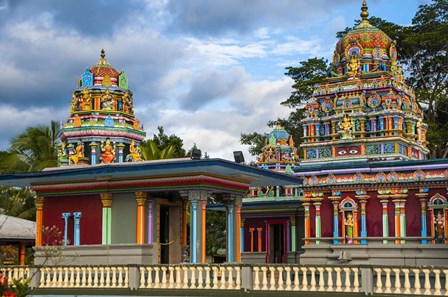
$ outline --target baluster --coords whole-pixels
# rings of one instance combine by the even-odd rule
[[[400,274],[400,270],[399,268],[395,268],[393,269],[392,269],[395,274],[395,279],[394,286],[395,288],[394,293],[400,293],[402,290],[401,285]]]
[[[290,291],[292,290],[291,283],[291,267],[287,266],[286,268],[285,266],[285,274],[286,282],[286,286],[285,290]]]
[[[270,275],[269,291],[270,290],[276,290],[276,284],[275,273],[276,267],[269,267]]]
[[[360,287],[358,275],[359,273],[359,269],[357,268],[352,268],[352,270],[354,274],[353,291],[354,292],[358,292],[360,291],[359,287]]]
[[[234,289],[233,271],[233,267],[232,266],[228,266],[227,268],[228,274],[228,280],[227,285],[228,283],[227,289]]]
[[[434,290],[434,295],[442,295],[441,290],[440,273],[442,272],[438,269],[434,269],[433,271],[435,275]]]
[[[412,270],[414,273],[414,287],[415,289],[414,294],[418,294],[421,293],[420,275],[420,271],[417,267],[416,269],[412,269]]]
[[[293,289],[296,290],[300,290],[299,277],[299,268],[297,267],[293,267],[294,275],[294,285]]]
[[[236,284],[235,289],[239,290],[241,287],[241,268],[239,267],[235,267],[236,273]]]
[[[269,268],[265,267],[261,267],[262,273],[263,273],[262,284],[262,290],[266,290],[268,289],[267,274],[267,269]]]
[[[46,272],[45,274],[46,269],[44,268],[40,268],[40,272],[41,276],[40,279],[40,283],[39,287],[43,287],[42,288],[46,287],[46,281],[45,283],[46,277]]]
[[[86,287],[87,277],[86,267],[81,267],[81,274],[82,272],[81,281],[81,286],[79,286],[83,288]]]
[[[68,271],[69,270],[68,267],[64,267],[63,269],[64,273],[63,273],[64,275],[62,285],[62,287],[67,288],[68,286],[68,280],[69,276]]]
[[[210,266],[207,266],[203,269],[205,269],[205,289],[209,289],[211,288],[210,284],[211,280],[210,277],[210,273],[211,269]]]
[[[144,267],[139,267],[140,275],[140,283],[139,288],[145,288],[147,287],[145,283],[145,274],[146,268]]]
[[[188,281],[188,267],[184,267],[186,266],[182,267],[184,279],[183,280],[183,284],[182,288],[187,289],[189,288]]]
[[[75,283],[75,287],[80,287],[81,284],[81,280],[80,275],[81,271],[80,267],[75,267],[76,275]]]
[[[92,269],[91,267],[87,267],[87,280],[86,287],[92,287],[91,283],[92,281],[92,277],[91,272],[92,274]]]
[[[307,267],[301,267],[302,273],[302,290],[304,291],[308,291],[308,286],[307,271]]]
[[[385,290],[384,293],[389,293],[393,292],[391,290],[391,281],[390,277],[391,269],[387,268],[385,268],[383,269],[386,274],[385,286]]]
[[[56,288],[57,286],[57,273],[56,268],[52,267],[54,268],[51,268],[51,281],[50,283],[52,288]]]
[[[106,272],[105,287],[109,288],[110,286],[110,274],[111,270],[110,267],[105,267]]]
[[[195,289],[196,287],[196,283],[195,272],[196,268],[194,267],[190,267],[191,273],[191,280],[190,280],[191,282],[190,287],[191,289]]]
[[[168,268],[169,272],[169,284],[168,288],[175,288],[174,281],[174,267],[171,266]]]
[[[124,269],[125,278],[124,281],[124,287],[129,288],[129,268],[127,267],[122,268]]]
[[[175,288],[180,288],[182,287],[182,283],[181,274],[182,268],[178,266],[175,267],[176,273],[176,284]]]
[[[224,289],[226,288],[226,284],[225,269],[224,267],[220,267],[221,277],[221,282],[220,289]]]
[[[376,268],[374,269],[377,274],[377,278],[376,287],[375,293],[382,293],[383,291],[382,276],[381,278],[382,269],[380,268]]]
[[[444,291],[446,295],[448,292],[448,269],[444,269],[443,272],[444,272],[445,280],[445,289]]]
[[[282,291],[284,290],[283,275],[283,267],[277,267],[278,273],[279,277],[278,275],[278,280],[277,284],[278,284],[277,290]]]
[[[56,283],[56,287],[62,287],[63,282],[62,271],[60,267],[56,267],[58,268],[55,268],[55,273],[56,275],[54,279],[55,279]]]
[[[258,290],[260,289],[260,285],[259,274],[260,268],[258,266],[254,266],[256,267],[253,267],[253,271],[254,283],[253,288],[254,290]]]
[[[160,288],[166,288],[168,287],[167,282],[166,275],[167,267],[163,266],[161,268],[161,284]]]
[[[112,272],[111,275],[111,288],[116,288],[118,283],[117,278],[117,272],[116,274],[117,268],[115,267],[111,267]]]
[[[351,292],[351,288],[350,275],[350,268],[348,267],[344,267],[343,269],[345,272],[345,282],[344,284],[345,288],[344,292]]]
[[[154,284],[153,277],[153,267],[146,267],[147,273],[147,283],[146,288],[153,288]]]
[[[213,284],[212,289],[217,289],[219,288],[218,275],[218,267],[214,266],[212,267],[213,275]]]
[[[341,268],[337,267],[334,268],[334,269],[336,273],[336,290],[334,291],[340,292],[342,291],[342,287],[341,274]]]
[[[424,294],[427,295],[431,295],[431,286],[429,277],[430,275],[430,270],[428,269],[422,269],[423,272],[425,277],[425,282],[424,286],[425,288]]]
[[[116,268],[118,269],[118,276],[117,283],[118,287],[123,288],[121,287],[125,287],[124,276],[123,277],[124,268],[120,266],[120,267]]]
[[[322,267],[318,267],[317,269],[319,272],[319,284],[318,291],[325,291],[324,284],[324,268]]]
[[[104,288],[105,281],[104,276],[104,267],[99,267],[100,274],[99,277],[99,288]],[[144,274],[143,272],[142,275]]]
[[[406,294],[411,294],[410,287],[410,283],[409,274],[410,270],[406,268],[403,268],[402,270],[404,274],[404,289],[403,293]]]
[[[93,272],[94,276],[93,283],[93,287],[97,288],[98,286],[98,271],[99,271],[98,267],[93,267]]]
[[[315,291],[317,290],[316,285],[316,281],[315,274],[316,268],[314,267],[310,267],[309,269],[311,273],[310,290],[311,291]]]
[[[197,287],[198,289],[202,289],[204,285],[203,284],[204,280],[203,279],[203,267],[197,267],[198,273],[198,279],[197,277],[198,282]]]
[[[153,288],[160,288],[160,277],[159,275],[160,267],[155,267],[153,268],[155,273],[154,280],[154,284]]]

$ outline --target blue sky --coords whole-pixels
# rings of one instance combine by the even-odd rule
[[[184,139],[185,148],[189,149],[194,143],[212,157],[231,159],[233,150],[242,150],[249,160],[247,148],[239,144],[240,133],[270,131],[266,126],[268,120],[285,117],[291,111],[279,105],[291,92],[292,81],[284,76],[285,66],[293,66],[311,57],[323,57],[330,59],[336,43],[335,33],[354,23],[359,17],[362,0],[131,0],[127,1],[111,0],[0,0],[0,150],[7,148],[12,137],[31,125],[48,124],[52,120],[64,122],[69,115],[70,99],[78,78],[85,68],[96,64],[102,47],[106,50],[106,57],[117,70],[125,70],[133,93],[136,114],[143,124],[149,138],[157,131],[157,126],[163,126],[167,134],[175,134]],[[403,25],[410,25],[419,6],[430,0],[367,0],[370,15]]]

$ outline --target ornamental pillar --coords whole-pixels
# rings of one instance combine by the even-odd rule
[[[63,241],[63,245],[66,246],[67,244],[68,238],[68,220],[71,215],[71,213],[69,212],[64,212],[66,213],[62,213],[62,218],[64,221],[64,230]]]
[[[101,196],[100,197],[103,208],[102,209],[102,244],[111,244],[111,236],[112,214],[111,210],[112,202],[112,194],[110,193],[103,193],[99,195]]]
[[[426,237],[428,236],[427,219],[427,198],[429,194],[424,192],[419,192],[421,193],[416,193],[416,196],[419,200],[421,205],[421,237]],[[421,242],[423,244],[427,244],[428,242],[426,239],[422,239]]]
[[[203,259],[203,251],[206,247],[205,240],[206,227],[203,222],[202,217],[205,213],[203,209],[203,202],[206,202],[207,198],[208,192],[199,190],[188,191],[188,199],[190,203],[190,262],[194,264],[202,263]]]
[[[333,238],[334,236],[333,244],[339,244],[339,239],[337,239],[339,236],[339,221],[338,206],[341,199],[341,196],[329,196],[328,199],[332,202],[333,206]]]
[[[253,235],[255,228],[249,228],[250,240],[250,252],[254,252],[254,235]]]
[[[336,140],[336,134],[337,136],[336,127],[336,123],[337,122],[333,121],[331,123],[331,128],[332,140]]]
[[[305,202],[302,204],[304,208],[304,228],[305,238],[310,238],[311,234],[310,217],[310,207],[311,203],[307,202]],[[305,240],[305,245],[309,245],[310,243],[310,241],[309,240]]]
[[[123,163],[124,161],[124,157],[123,152],[125,145],[122,143],[120,143],[116,145],[118,149],[118,161],[119,163]]]
[[[24,266],[26,263],[26,253],[25,242],[21,241],[20,243],[19,241],[19,265]]]
[[[258,252],[262,252],[262,232],[263,228],[259,227],[261,228],[257,228],[257,250]],[[267,229],[267,226],[266,227]]]
[[[205,200],[206,201],[201,201],[201,231],[202,229],[201,236],[201,241],[202,245],[201,252],[201,263],[206,263],[206,207],[207,201]]]
[[[242,262],[241,261],[241,235],[241,204],[236,204],[235,207],[235,215],[236,215],[235,219],[236,223],[235,224],[235,233],[236,237],[235,244],[235,261],[238,263]]]
[[[385,238],[389,236],[388,208],[388,201],[389,195],[378,195],[378,199],[380,199],[380,203],[382,204],[382,227],[383,238]],[[384,241],[383,239],[383,244],[387,244],[388,242],[389,241],[385,239]]]
[[[408,197],[407,196],[406,194],[394,194],[390,197],[394,199],[393,200],[395,207],[395,236],[398,237],[406,237],[406,223],[405,204],[406,200],[404,198]],[[403,244],[407,241],[403,240],[396,240],[395,243],[398,244]]]
[[[245,219],[241,219],[240,236],[241,243],[240,246],[240,253],[243,253],[245,250],[245,245],[244,240],[245,242],[244,231],[244,227]]]
[[[73,213],[74,221],[74,245],[76,246],[80,245],[80,221],[82,214],[81,212],[75,212]]]
[[[365,120],[366,119],[362,118],[358,120],[360,121],[361,134],[361,138],[365,138]]]
[[[290,220],[291,232],[290,230],[291,238],[291,250],[292,252],[296,252],[297,251],[296,244],[296,220],[295,216],[291,216]]]
[[[147,197],[147,193],[145,192],[135,192],[135,196],[137,204],[137,213],[136,232],[136,243],[139,244],[144,244],[145,236],[145,205]]]
[[[35,245],[38,246],[42,246],[42,239],[43,219],[43,213],[44,197],[40,196],[38,196],[35,201],[36,209],[36,234]]]
[[[97,163],[96,158],[96,147],[99,145],[95,142],[91,142],[89,145],[91,149],[91,165],[95,165]]]
[[[358,195],[354,196],[358,199],[359,199],[361,207],[361,237],[366,238],[367,236],[366,217],[366,206],[367,202],[370,197],[369,195]],[[367,244],[367,240],[366,239],[362,239],[361,242],[361,244]]]
[[[315,208],[315,235],[316,239],[320,238],[321,236],[321,223],[320,208],[321,202],[314,202],[313,204]],[[316,244],[320,244],[320,240],[316,240]]]
[[[155,209],[154,204],[154,200],[149,200],[147,206],[148,204],[148,216],[147,229],[148,227],[147,234],[147,242],[148,244],[152,244],[154,241],[154,221],[155,215],[154,213]]]

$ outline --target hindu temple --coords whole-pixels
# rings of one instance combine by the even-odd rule
[[[72,97],[70,114],[66,123],[62,126],[60,158],[61,165],[71,165],[121,163],[127,161],[140,161],[139,145],[146,135],[141,126],[139,120],[135,117],[133,107],[133,95],[128,85],[128,80],[124,71],[119,72],[108,63],[103,49],[97,64],[84,70],[78,83],[78,87],[74,92]]]
[[[426,160],[428,152],[426,137],[427,126],[423,120],[423,114],[417,103],[414,91],[406,84],[401,67],[397,63],[398,54],[394,40],[368,22],[368,6],[365,1],[361,7],[361,22],[337,42],[331,64],[324,82],[316,86],[305,107],[305,115],[302,121],[304,133],[299,146],[303,154],[299,164],[294,156],[297,151],[284,130],[277,126],[267,137],[268,142],[258,160],[258,167],[288,173],[303,179],[303,184],[279,187],[252,188],[249,194],[243,201],[242,216],[245,242],[243,258],[250,262],[257,261],[310,264],[377,264],[386,263],[402,265],[447,264],[448,216],[447,188],[448,184],[448,161],[444,159]]]

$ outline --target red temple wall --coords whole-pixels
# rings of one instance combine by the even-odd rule
[[[324,199],[322,202],[321,207],[321,237],[332,237],[333,235],[333,208],[332,203],[328,199]]]
[[[257,228],[262,228],[261,234],[262,252],[266,251],[265,242],[266,232],[265,223],[266,219],[264,218],[250,218],[246,219],[245,218],[244,227],[244,251],[246,252],[250,252],[251,244],[251,239],[249,230],[250,228],[254,228],[253,235],[253,252],[257,252],[258,250],[258,235]]]
[[[310,208],[309,214],[310,212],[310,237],[314,237],[316,236],[315,231],[315,209],[313,205],[310,205],[309,210]]]
[[[87,195],[85,196],[55,197],[45,198],[43,209],[43,226],[46,227],[56,226],[61,233],[59,240],[63,240],[64,225],[64,221],[62,218],[62,213],[67,212],[81,212],[82,214],[80,221],[80,244],[102,244],[102,204],[98,195]],[[68,221],[68,238],[71,244],[73,244],[73,235],[74,231],[73,214]],[[43,244],[48,244],[55,239],[54,237],[50,238],[43,233]]]
[[[382,237],[382,205],[380,201],[377,197],[377,192],[369,192],[368,194],[370,197],[366,205],[366,218],[367,236],[372,237]]]
[[[419,191],[415,190],[410,190],[408,197],[405,204],[406,218],[406,236],[421,236],[421,205],[419,199],[414,195]]]

